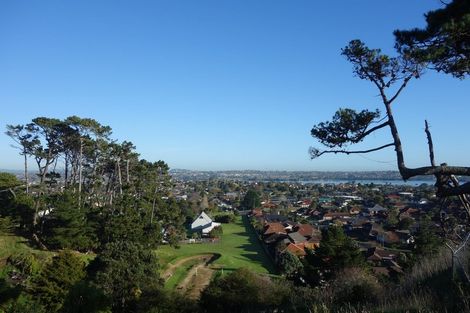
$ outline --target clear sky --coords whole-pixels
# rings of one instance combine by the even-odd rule
[[[360,1],[356,0],[333,1],[239,0],[164,0],[14,1],[0,0],[0,129],[4,132],[6,124],[24,124],[39,116],[63,118],[72,115],[95,118],[101,123],[112,127],[114,139],[132,141],[143,158],[153,161],[163,159],[173,168],[210,170],[231,169],[292,170],[396,170],[394,151],[390,149],[364,156],[324,156],[316,160],[309,160],[308,146],[318,146],[310,135],[313,124],[329,119],[338,107],[382,108],[376,91],[371,84],[353,77],[350,64],[340,55],[340,49],[353,39],[360,38],[371,47],[393,53],[393,30],[424,26],[424,13],[441,5],[439,0]],[[423,119],[428,118],[432,128],[437,162],[469,166],[470,150],[466,131],[470,113],[469,99],[470,83],[428,71],[419,81],[413,81],[397,101],[394,109],[405,148],[405,158],[409,166],[429,165]],[[22,168],[21,159],[8,137],[0,134],[0,168]],[[384,130],[359,147],[369,147],[390,142],[389,130]]]

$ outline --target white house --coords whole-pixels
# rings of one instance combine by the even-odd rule
[[[212,229],[221,225],[220,223],[214,222],[212,220],[205,212],[201,212],[201,214],[195,219],[191,225],[191,229],[193,232],[200,231],[201,231],[203,235],[208,234]]]

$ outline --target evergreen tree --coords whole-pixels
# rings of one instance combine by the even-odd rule
[[[241,207],[247,210],[251,210],[252,209],[260,206],[261,204],[260,196],[259,195],[255,190],[251,189],[246,193],[246,194],[241,204]]]
[[[93,249],[97,245],[93,228],[88,223],[86,214],[87,208],[78,208],[77,198],[68,192],[62,194],[56,195],[48,201],[51,205],[51,211],[44,223],[44,227],[45,231],[44,235],[46,243],[52,247],[57,249],[62,248],[85,251]]]
[[[332,225],[327,230],[322,232],[322,238],[319,246],[315,251],[315,256],[322,269],[331,269],[336,270],[349,267],[362,266],[365,264],[365,260],[358,247],[353,240],[346,235],[341,227]]]
[[[416,28],[405,31],[395,31],[396,41],[396,48],[402,53],[414,58],[416,62],[430,62],[433,68],[438,71],[442,71],[455,77],[462,78],[470,74],[470,2],[467,0],[454,0],[445,4],[445,7],[425,14],[427,24],[425,28],[421,29]]]
[[[288,251],[286,251],[280,255],[279,264],[280,267],[283,273],[288,277],[293,277],[303,269],[303,266],[298,257]]]
[[[89,266],[89,271],[95,285],[104,292],[111,302],[113,310],[113,312],[132,312],[136,305],[142,293],[161,288],[161,282],[157,273],[158,267],[158,262],[153,252],[146,249],[140,244],[136,242],[126,241],[117,241],[106,244],[103,250]]]
[[[40,274],[33,280],[32,293],[46,308],[50,312],[57,312],[61,307],[69,291],[75,284],[83,279],[86,275],[84,263],[80,258],[68,250],[65,250],[60,252],[57,256],[53,257],[52,262],[46,266]]]

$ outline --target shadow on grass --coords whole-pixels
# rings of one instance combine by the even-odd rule
[[[243,215],[242,220],[242,225],[246,231],[242,232],[234,233],[234,235],[246,236],[249,240],[249,244],[246,244],[236,247],[240,248],[249,253],[244,253],[239,256],[254,262],[261,264],[268,270],[270,274],[277,274],[278,272],[271,258],[262,247],[257,235],[249,222],[248,217]]]

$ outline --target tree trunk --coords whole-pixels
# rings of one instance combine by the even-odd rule
[[[397,165],[400,173],[402,177],[404,176],[406,169],[404,158],[401,141],[399,135],[398,130],[396,126],[391,108],[391,103],[386,100],[385,101],[385,105],[388,118],[389,125],[392,137],[394,141],[394,143],[397,159]]]
[[[129,184],[130,182],[129,171],[129,167],[130,161],[128,158],[126,161],[126,183]]]
[[[24,154],[24,171],[26,187],[26,194],[29,194],[29,183],[28,168],[27,155],[25,151]]]
[[[64,184],[65,188],[67,188],[68,182],[68,168],[69,164],[68,166],[69,160],[68,162],[68,157],[66,154],[65,158],[64,175]]]
[[[79,164],[79,175],[78,198],[78,208],[80,211],[81,203],[82,183],[82,168],[83,150],[83,139],[84,138],[80,137],[80,145]]]
[[[118,178],[119,186],[120,195],[122,195],[123,191],[122,190],[122,176],[120,162],[120,158],[118,158],[117,163]]]
[[[153,202],[152,206],[151,219],[150,224],[153,224],[154,215],[156,206],[156,202],[158,187],[158,185],[156,185],[155,188]]]

